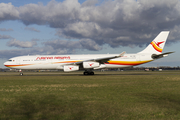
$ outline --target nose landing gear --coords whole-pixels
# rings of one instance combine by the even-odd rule
[[[21,69],[19,70],[20,74],[18,75],[23,76],[23,73]]]
[[[23,76],[23,73],[22,72],[18,75]]]

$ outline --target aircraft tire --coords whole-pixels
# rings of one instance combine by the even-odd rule
[[[20,76],[23,76],[23,73],[20,73]]]
[[[88,74],[93,75],[94,75],[94,72],[91,72]]]
[[[88,72],[84,72],[84,75],[88,75]]]
[[[94,72],[84,72],[84,75],[94,75]]]

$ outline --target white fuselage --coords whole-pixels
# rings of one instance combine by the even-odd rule
[[[70,64],[77,62],[83,61],[91,59],[95,59],[107,57],[112,56],[116,56],[119,54],[95,54],[93,55],[43,55],[29,56],[25,56],[15,57],[10,59],[6,62],[3,64],[7,67],[18,69],[64,69],[64,66]],[[138,65],[149,62],[153,60],[151,57],[152,54],[124,54],[124,56],[118,58],[110,59],[109,61],[102,64],[102,62],[99,66],[93,67],[93,69],[110,68],[117,68],[128,67]],[[83,69],[85,68],[80,68]]]

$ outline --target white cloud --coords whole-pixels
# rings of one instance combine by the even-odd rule
[[[15,7],[10,3],[6,4],[4,3],[0,3],[0,21],[9,20],[14,20],[19,18],[19,12],[16,7]]]
[[[83,40],[76,41],[60,40],[55,40],[42,43],[46,46],[50,47],[52,49],[50,50],[56,51],[61,50],[65,50],[71,52],[69,51],[73,51],[73,53],[77,50],[81,49],[85,49],[95,51],[99,50],[102,48],[99,45],[90,39],[81,39]]]
[[[36,32],[41,32],[33,27],[26,27],[23,29]]]
[[[10,28],[8,29],[4,28],[0,28],[0,31],[12,31],[14,30]]]
[[[13,38],[11,36],[7,35],[0,35],[0,39],[8,39]]]
[[[22,48],[31,48],[37,45],[36,41],[30,41],[32,42],[28,41],[21,41],[14,39],[11,40],[7,42],[7,46],[11,47],[15,46],[13,47]]]
[[[93,6],[98,3],[98,0],[86,0],[83,4],[82,2],[82,7]]]

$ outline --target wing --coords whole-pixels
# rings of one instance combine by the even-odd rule
[[[80,65],[84,62],[86,62],[90,61],[99,62],[100,64],[104,64],[102,63],[109,61],[111,59],[118,58],[124,56],[124,55],[126,52],[125,51],[123,52],[117,56],[113,56],[101,58],[94,59],[90,59],[78,62],[71,63],[71,65]]]

